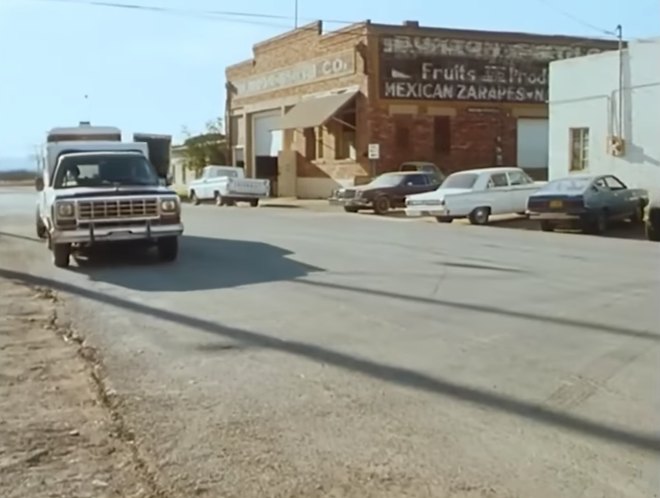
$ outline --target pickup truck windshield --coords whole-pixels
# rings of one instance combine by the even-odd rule
[[[81,187],[136,186],[159,186],[159,180],[153,167],[145,157],[140,155],[95,154],[66,157],[60,163],[56,171],[52,185],[57,189]]]

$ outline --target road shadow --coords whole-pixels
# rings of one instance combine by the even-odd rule
[[[325,270],[290,259],[292,252],[266,243],[239,240],[212,238],[185,235],[181,237],[179,258],[174,264],[161,264],[154,250],[138,246],[125,246],[121,252],[117,250],[119,246],[109,246],[82,253],[70,270],[84,275],[93,281],[103,282],[130,289],[151,292],[176,292],[230,288],[277,281],[292,280]]]
[[[265,334],[221,324],[215,320],[206,320],[168,310],[162,309],[65,282],[0,268],[0,277],[34,286],[50,288],[58,292],[91,300],[122,310],[129,311],[185,326],[252,347],[274,350],[328,365],[402,387],[411,388],[443,398],[452,399],[484,409],[490,409],[565,430],[660,455],[660,438],[657,434],[644,432],[631,428],[613,426],[575,414],[560,411],[544,404],[527,401],[497,392],[461,384],[449,379],[433,377],[408,368],[395,366],[356,356],[331,350],[325,347],[295,340],[285,340]],[[356,292],[373,292],[366,289],[352,288]],[[220,352],[226,353],[227,348],[223,347]]]
[[[45,245],[45,241],[36,237],[27,236],[14,233],[6,232],[1,232],[0,230],[0,239],[4,237],[9,238],[28,241],[32,242],[36,242]]]
[[[646,240],[644,226],[640,223],[636,224],[626,221],[613,222],[605,233],[598,236],[602,237],[635,240]],[[489,226],[530,231],[540,231],[540,225],[538,221],[532,220],[522,217],[514,217],[503,219],[490,221]],[[558,233],[569,233],[578,236],[590,236],[577,229],[567,229],[559,228],[554,231]]]

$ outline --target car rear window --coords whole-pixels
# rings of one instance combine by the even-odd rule
[[[466,173],[456,173],[449,176],[442,184],[442,188],[457,188],[472,189],[478,178],[478,174]]]
[[[577,193],[585,190],[591,182],[591,178],[565,178],[562,179],[551,181],[539,189],[540,192],[558,192]]]

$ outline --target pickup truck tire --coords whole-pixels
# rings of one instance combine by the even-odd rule
[[[220,206],[224,206],[228,203],[222,197],[219,193],[220,192],[215,192],[214,195],[214,199],[216,206],[222,207]]]
[[[350,213],[358,213],[359,209],[355,207],[345,206],[344,209],[345,212]]]
[[[158,239],[157,244],[158,255],[160,260],[166,262],[172,262],[176,260],[178,256],[178,237],[165,237]]]
[[[490,208],[481,206],[476,208],[470,213],[468,218],[470,223],[474,225],[484,225],[488,224],[490,213]]]
[[[200,201],[195,192],[196,191],[191,191],[190,198],[191,203],[194,205],[199,205],[200,203]]]
[[[374,212],[379,215],[383,215],[387,213],[391,208],[391,204],[389,198],[385,196],[381,196],[376,198],[373,202]]]
[[[71,244],[53,244],[51,249],[53,257],[53,263],[56,267],[61,268],[65,268],[69,267],[70,262],[71,250]]]
[[[250,206],[253,207],[258,207],[259,203],[259,199],[253,199],[251,200],[250,201]]]
[[[453,222],[453,218],[444,216],[439,216],[435,217],[436,221],[440,223],[451,223]]]
[[[37,211],[35,224],[36,226],[36,233],[38,237],[38,238],[46,240],[47,236],[47,229],[40,217],[38,212]]]

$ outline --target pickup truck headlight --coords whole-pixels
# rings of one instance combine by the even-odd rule
[[[178,204],[176,200],[170,199],[164,199],[166,200],[162,200],[160,205],[161,207],[161,211],[165,213],[175,213],[178,209]]]
[[[74,203],[70,202],[62,202],[57,204],[56,209],[56,213],[58,218],[71,218],[75,216],[75,207]]]

